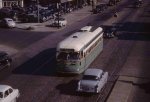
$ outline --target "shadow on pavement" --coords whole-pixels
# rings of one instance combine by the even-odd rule
[[[149,33],[141,33],[143,34],[139,33],[123,33],[119,35],[118,34],[118,39],[121,40],[132,40],[145,41],[150,41],[150,37]]]
[[[149,82],[140,84],[132,84],[135,85],[144,90],[146,92],[144,93],[150,94],[150,80]]]
[[[150,28],[149,30],[150,23],[146,23],[134,22],[125,22],[127,23],[120,24],[116,24],[116,28],[118,32],[119,31],[123,32],[122,34],[118,35],[118,39],[121,40],[135,40],[146,41],[150,41],[150,36],[149,32],[150,34]]]
[[[68,83],[62,84],[58,84],[60,85],[56,86],[56,90],[57,88],[59,90],[61,94],[72,95],[72,96],[76,96],[89,97],[94,95],[90,93],[82,93],[75,91],[77,90],[78,80],[72,80]]]
[[[23,64],[12,71],[15,74],[20,74],[35,75],[40,75],[49,76],[53,75],[52,76],[56,74],[56,61],[55,57],[56,53],[56,49],[55,48],[51,48],[46,50],[45,50],[41,52],[37,55],[31,59],[24,63]]]

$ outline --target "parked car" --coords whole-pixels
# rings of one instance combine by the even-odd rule
[[[141,0],[136,0],[134,4],[136,8],[141,7],[143,3],[143,1]]]
[[[9,18],[5,18],[0,21],[0,26],[3,27],[12,28],[16,27],[16,23],[12,20],[14,19]]]
[[[97,5],[93,12],[94,13],[100,13],[109,7],[108,6],[106,3],[99,3],[101,4]]]
[[[90,68],[85,71],[81,80],[79,80],[77,90],[79,92],[86,92],[99,93],[104,86],[107,82],[108,76],[108,72],[104,72],[103,70],[95,68]]]
[[[2,69],[10,66],[12,61],[11,57],[5,52],[1,51],[0,52],[0,71]]]
[[[0,102],[16,102],[17,100],[18,97],[19,99],[20,94],[18,89],[14,89],[10,86],[6,85],[0,85]]]
[[[109,1],[108,5],[111,6],[116,5],[117,1],[120,2],[117,0],[109,0]]]
[[[60,26],[60,27],[68,25],[67,24],[67,20],[64,18],[57,18],[53,21],[52,26]]]
[[[6,18],[10,18],[10,14],[11,10],[12,9],[4,7],[0,9],[0,19]]]

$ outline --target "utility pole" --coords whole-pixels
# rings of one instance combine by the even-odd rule
[[[38,18],[38,24],[40,22],[39,19],[39,0],[37,0],[37,4],[38,16],[37,14]]]
[[[92,3],[92,12],[94,12],[94,10],[96,7],[97,0],[93,0],[91,1]]]
[[[94,0],[92,0],[92,13],[94,10]]]
[[[57,3],[58,16],[58,30],[59,28],[59,20],[60,16],[59,18],[60,14],[60,3]]]
[[[79,1],[77,0],[77,6],[76,4],[77,7],[77,11],[79,6]]]

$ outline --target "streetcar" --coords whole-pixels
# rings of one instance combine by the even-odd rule
[[[100,27],[96,28],[95,30],[91,31],[92,27],[93,26],[86,26],[82,28],[81,29],[81,30],[77,32],[74,33],[62,41],[57,45],[56,59],[57,65],[57,72],[60,73],[70,73],[79,74],[86,70],[88,67],[98,55],[102,52],[103,48],[103,29]]]

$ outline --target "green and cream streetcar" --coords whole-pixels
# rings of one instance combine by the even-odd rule
[[[100,27],[99,27],[93,31],[91,31],[92,27],[93,26],[86,26],[82,28],[81,29],[80,31],[73,34],[62,41],[58,44],[57,49],[56,59],[57,61],[57,71],[60,73],[70,73],[79,74],[83,72],[84,70],[88,68],[88,67],[93,61],[100,53],[103,49],[103,29]]]

